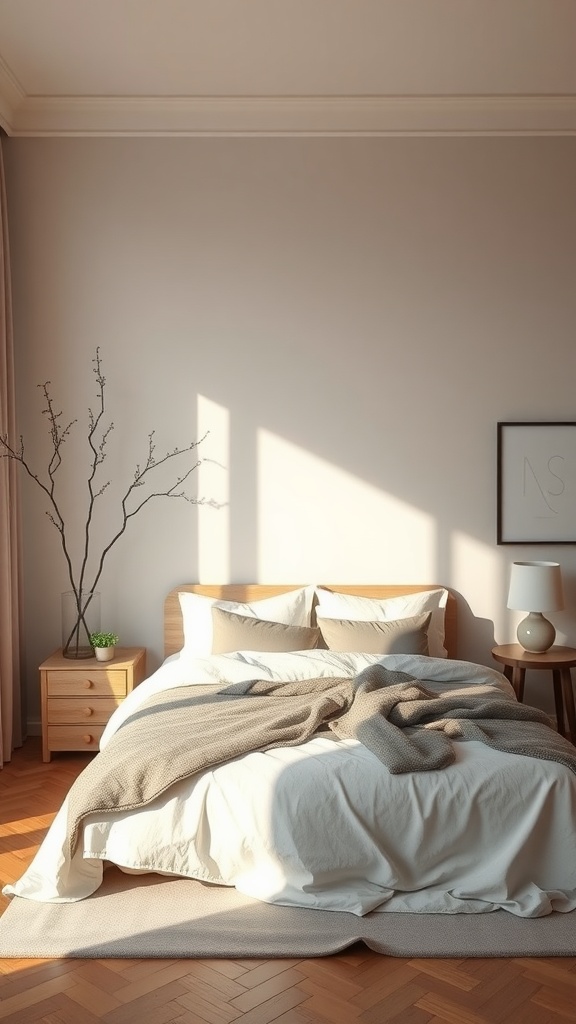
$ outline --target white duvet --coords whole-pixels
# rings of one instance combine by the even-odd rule
[[[65,801],[28,871],[3,893],[44,902],[67,902],[82,899],[99,888],[107,861],[127,871],[152,871],[235,887],[243,894],[269,903],[352,912],[480,913],[502,908],[518,916],[531,917],[576,909],[576,775],[555,762],[499,752],[479,742],[455,742],[455,763],[441,770],[394,775],[361,743],[322,734],[299,746],[252,753],[182,781],[143,810],[87,817],[74,858],[66,860]],[[378,656],[310,651],[285,654],[238,653],[199,659],[176,655],[131,693],[110,719],[100,743],[103,748],[125,719],[152,693],[184,685],[257,679],[289,680],[325,676],[352,676],[376,660],[417,677],[431,690],[477,687],[515,696],[505,677],[490,669],[465,662],[406,655]]]

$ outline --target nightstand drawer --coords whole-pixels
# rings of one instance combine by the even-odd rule
[[[49,698],[47,702],[47,714],[49,726],[56,725],[80,725],[84,723],[106,724],[112,714],[121,703],[119,699],[105,697],[92,700],[88,694],[86,698]]]
[[[50,751],[59,751],[84,750],[97,752],[99,748],[99,742],[105,727],[104,725],[94,725],[90,724],[83,727],[81,725],[75,726],[49,726],[46,732]]]
[[[42,757],[45,762],[50,761],[51,751],[80,750],[97,753],[101,735],[111,715],[133,689],[146,677],[146,649],[138,647],[117,647],[114,657],[110,662],[101,662],[93,658],[77,661],[65,658],[61,650],[55,651],[40,666],[41,709],[42,719]]]
[[[84,670],[58,671],[54,670],[49,673],[47,681],[47,692],[49,696],[79,696],[85,693],[97,696],[108,696],[115,695],[123,697],[127,694],[127,678],[125,670],[100,670],[96,671]]]

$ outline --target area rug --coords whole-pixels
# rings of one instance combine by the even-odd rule
[[[271,906],[240,895],[235,889],[208,885],[192,880],[151,875],[131,876],[111,868],[98,892],[84,901],[68,904],[41,904],[15,897],[0,919],[0,958],[306,958],[333,955],[360,941],[383,955],[398,957],[548,957],[576,955],[576,912],[523,920],[503,911],[469,915],[420,915],[396,913],[371,913],[362,918],[349,913]]]

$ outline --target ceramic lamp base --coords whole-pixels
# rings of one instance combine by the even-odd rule
[[[544,617],[541,612],[530,612],[520,623],[517,628],[517,639],[521,646],[530,653],[544,653],[553,645],[556,635],[556,630],[552,623]]]

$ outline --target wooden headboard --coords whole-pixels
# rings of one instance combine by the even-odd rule
[[[250,602],[260,600],[301,588],[304,584],[277,585],[257,584],[225,584],[217,585],[183,584],[175,588],[167,595],[164,605],[164,652],[167,657],[180,651],[183,645],[183,635],[182,622],[178,593],[184,591],[222,600],[237,602]],[[330,590],[355,596],[385,599],[428,590],[439,589],[443,584],[345,585],[320,584]],[[445,615],[445,644],[449,657],[457,658],[457,604],[455,596],[449,591]]]

